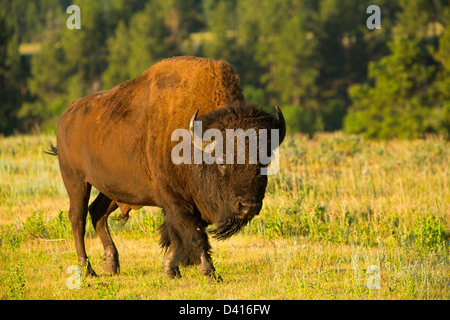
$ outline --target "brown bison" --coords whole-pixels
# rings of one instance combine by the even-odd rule
[[[118,253],[108,230],[107,219],[111,212],[120,207],[123,217],[127,217],[130,210],[146,206],[156,206],[162,208],[165,215],[165,221],[160,228],[160,246],[168,252],[163,263],[164,275],[171,277],[180,277],[179,265],[200,264],[201,273],[216,278],[210,256],[210,246],[206,229],[208,225],[215,224],[215,228],[208,231],[222,240],[236,233],[260,212],[267,183],[267,176],[260,174],[261,163],[229,164],[175,164],[171,159],[171,151],[177,143],[170,138],[175,129],[192,129],[192,121],[202,121],[203,129],[215,128],[223,132],[227,129],[279,129],[280,144],[285,134],[285,123],[281,111],[277,108],[278,118],[253,106],[247,105],[239,84],[239,78],[228,62],[192,57],[175,57],[159,62],[139,76],[107,91],[98,92],[72,102],[60,118],[57,129],[57,149],[52,147],[53,153],[57,154],[62,177],[70,199],[69,217],[72,226],[78,259],[90,275],[96,275],[88,261],[84,241],[86,218],[89,210],[93,225],[104,246],[104,269],[107,274],[119,273]],[[91,185],[101,193],[88,207]],[[264,148],[273,151],[268,141]]]

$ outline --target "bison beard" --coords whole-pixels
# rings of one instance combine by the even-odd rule
[[[241,229],[247,225],[250,220],[244,219],[246,220],[240,219],[236,218],[238,217],[232,217],[218,223],[216,228],[210,230],[208,233],[212,234],[214,238],[218,239],[219,240],[224,240],[229,238],[240,231]]]

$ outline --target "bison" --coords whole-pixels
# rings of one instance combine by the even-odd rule
[[[57,148],[52,146],[52,153],[57,155],[62,178],[68,193],[70,201],[68,214],[74,237],[78,259],[89,275],[96,275],[87,257],[84,241],[86,219],[89,212],[95,229],[104,247],[104,269],[107,274],[116,274],[120,270],[118,253],[108,229],[107,218],[118,206],[126,218],[130,210],[146,206],[161,207],[166,219],[160,227],[160,245],[167,253],[162,265],[164,275],[170,277],[180,277],[179,265],[200,265],[201,274],[215,278],[215,269],[211,260],[211,248],[208,238],[208,232],[219,239],[225,239],[236,233],[260,212],[267,183],[267,176],[260,174],[261,163],[225,164],[175,164],[171,159],[171,151],[177,143],[171,139],[172,132],[177,129],[184,128],[193,134],[192,125],[193,121],[201,121],[204,129],[215,128],[223,132],[227,129],[278,129],[280,144],[285,135],[285,122],[281,111],[277,107],[277,117],[258,108],[247,104],[239,84],[239,77],[228,62],[195,57],[174,57],[159,62],[135,78],[106,91],[99,92],[74,100],[60,117],[57,128]],[[88,206],[92,185],[100,192],[94,201]],[[273,151],[268,140],[266,147],[269,153]],[[215,224],[215,229],[205,230],[210,224]],[[203,142],[198,148],[205,150]]]

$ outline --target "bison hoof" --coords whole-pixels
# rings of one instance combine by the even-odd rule
[[[211,273],[209,276],[209,280],[219,283],[224,281],[223,280],[221,276],[215,273]]]
[[[108,261],[103,264],[104,269],[105,273],[109,275],[115,275],[120,273],[120,268],[119,264],[114,261]]]
[[[97,277],[97,275],[92,267],[90,263],[87,259],[82,259],[84,260],[80,261],[81,270],[85,277]]]
[[[109,275],[115,275],[119,273],[120,271],[120,265],[119,263],[117,254],[108,252],[105,252],[103,259],[105,261],[103,266],[104,268],[105,273]]]
[[[96,273],[93,268],[92,268],[90,264],[86,267],[86,274],[85,272],[86,277],[98,277]]]
[[[178,267],[173,267],[175,268],[168,268],[164,270],[163,274],[164,276],[172,279],[177,278],[181,278],[181,274]]]
[[[215,269],[207,268],[203,269],[201,268],[200,270],[202,275],[206,276],[210,280],[216,282],[223,282],[223,281],[222,277],[215,272]]]

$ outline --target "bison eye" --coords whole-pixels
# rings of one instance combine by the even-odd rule
[[[224,175],[225,175],[226,169],[226,165],[224,164],[218,164],[218,168],[221,174]]]

